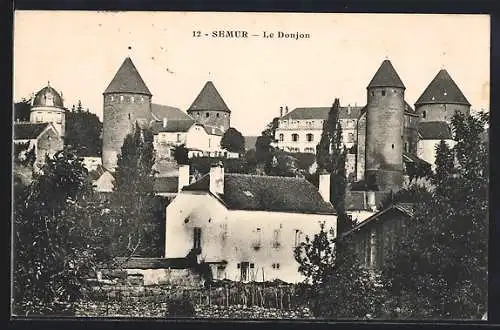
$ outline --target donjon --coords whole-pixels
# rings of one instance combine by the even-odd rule
[[[384,60],[367,87],[366,128],[365,181],[368,189],[389,190],[401,186],[403,179],[403,130],[405,106],[404,95],[405,87],[398,74],[389,60]]]
[[[217,128],[224,132],[230,127],[230,118],[231,112],[214,85],[212,81],[208,81],[204,86],[192,104],[187,111],[188,114],[196,120],[196,122],[205,125],[209,125]]]
[[[103,138],[102,161],[104,167],[113,173],[117,164],[117,158],[120,153],[123,142],[127,134],[131,132],[134,124],[139,123],[149,124],[152,118],[151,107],[152,95],[132,61],[128,56],[122,64],[103,94]]]

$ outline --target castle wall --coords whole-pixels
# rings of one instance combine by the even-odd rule
[[[424,104],[416,106],[416,112],[419,116],[421,122],[436,121],[444,121],[451,124],[451,120],[455,113],[457,111],[465,115],[470,115],[470,106],[461,104]]]
[[[117,157],[120,152],[126,135],[132,131],[133,125],[137,120],[149,123],[151,119],[151,97],[143,94],[121,93],[116,93],[104,95],[103,128],[103,151],[102,149],[103,166],[110,171],[114,171],[117,163]]]
[[[224,132],[230,127],[230,113],[225,111],[207,110],[194,110],[192,111],[188,111],[188,114],[194,118],[197,123],[204,124],[216,127],[220,129]]]
[[[368,185],[375,185],[381,190],[385,190],[399,187],[402,182],[402,177],[403,163],[402,159],[403,147],[403,135],[404,113],[405,106],[404,101],[404,89],[393,87],[378,87],[368,89],[366,133],[366,152],[365,167],[366,181]]]

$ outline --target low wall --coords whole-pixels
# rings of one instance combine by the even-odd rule
[[[249,307],[240,305],[226,306],[217,306],[197,305],[195,308],[195,317],[200,318],[214,318],[218,319],[222,318],[239,319],[309,319],[313,318],[308,308],[297,308],[290,310],[284,310],[273,308],[266,308],[255,306]]]

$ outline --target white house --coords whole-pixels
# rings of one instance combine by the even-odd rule
[[[165,258],[180,258],[194,252],[199,262],[209,263],[214,278],[247,281],[264,281],[279,279],[288,282],[297,282],[303,280],[294,257],[293,249],[308,236],[312,236],[319,232],[321,222],[328,228],[336,228],[337,217],[332,206],[328,201],[329,180],[322,178],[319,189],[325,193],[320,194],[313,185],[304,179],[296,178],[234,174],[225,174],[222,165],[211,167],[210,173],[193,183],[189,184],[188,170],[180,171],[179,186],[185,185],[182,190],[168,206],[166,210],[166,233]]]
[[[436,121],[430,122],[423,122],[419,123],[419,140],[417,146],[417,156],[430,164],[432,169],[435,170],[436,148],[439,144],[441,140],[445,141],[449,148],[452,148],[456,143],[452,138],[452,133],[450,127],[446,122],[440,121]]]

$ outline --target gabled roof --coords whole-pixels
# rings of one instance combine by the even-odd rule
[[[163,121],[156,121],[151,124],[152,131],[155,135],[161,132],[186,132],[192,127],[195,122],[193,119],[188,119],[184,120],[167,120],[166,125],[165,127]]]
[[[225,133],[220,129],[218,128],[210,125],[204,124],[198,124],[200,123],[196,124],[199,125],[203,127],[207,134],[212,135],[216,135],[221,136]]]
[[[415,106],[425,104],[444,104],[442,103],[451,104],[461,104],[470,106],[469,102],[449,74],[446,69],[441,69],[435,77],[430,83],[415,103]]]
[[[106,89],[104,94],[111,93],[131,93],[144,94],[150,96],[152,95],[139,73],[129,56],[124,61],[120,67],[112,80]]]
[[[151,103],[151,107],[153,119],[160,121],[162,121],[164,117],[168,120],[194,120],[193,118],[183,111],[178,108],[170,106]]]
[[[23,122],[21,123],[14,123],[14,140],[29,140],[36,139],[51,123],[35,123]]]
[[[284,120],[289,119],[302,119],[306,120],[311,119],[311,120],[318,119],[326,120],[330,111],[331,107],[300,107],[296,108],[283,116],[280,119]],[[363,107],[356,106],[352,106],[348,107],[342,106],[344,107],[340,107],[339,115],[339,119],[357,119],[360,115],[361,111]]]
[[[404,84],[394,68],[390,60],[384,60],[372,79],[366,88],[381,87],[390,87],[405,88]]]
[[[155,177],[153,187],[154,191],[158,193],[177,193],[178,189],[178,176],[170,176],[166,177]]]
[[[286,212],[310,214],[326,214],[330,215],[335,214],[333,207],[330,203],[325,202],[315,187],[305,179],[273,176],[265,176],[238,174],[224,174],[224,194],[216,196],[221,199],[228,209],[239,210],[247,210],[277,212]],[[183,191],[209,191],[210,174],[207,174],[197,181],[183,188]]]
[[[192,104],[187,111],[208,110],[216,110],[220,111],[231,112],[215,87],[212,81],[208,81],[204,86]]]
[[[90,180],[93,182],[99,179],[106,171],[106,170],[102,165],[98,165],[95,170],[89,171],[88,175]]]
[[[421,139],[426,140],[441,140],[452,139],[452,134],[450,126],[446,122],[440,121],[432,121],[428,122],[423,122],[419,123],[418,131]]]
[[[411,163],[430,164],[424,160],[410,153],[403,153],[403,161],[406,163]]]

